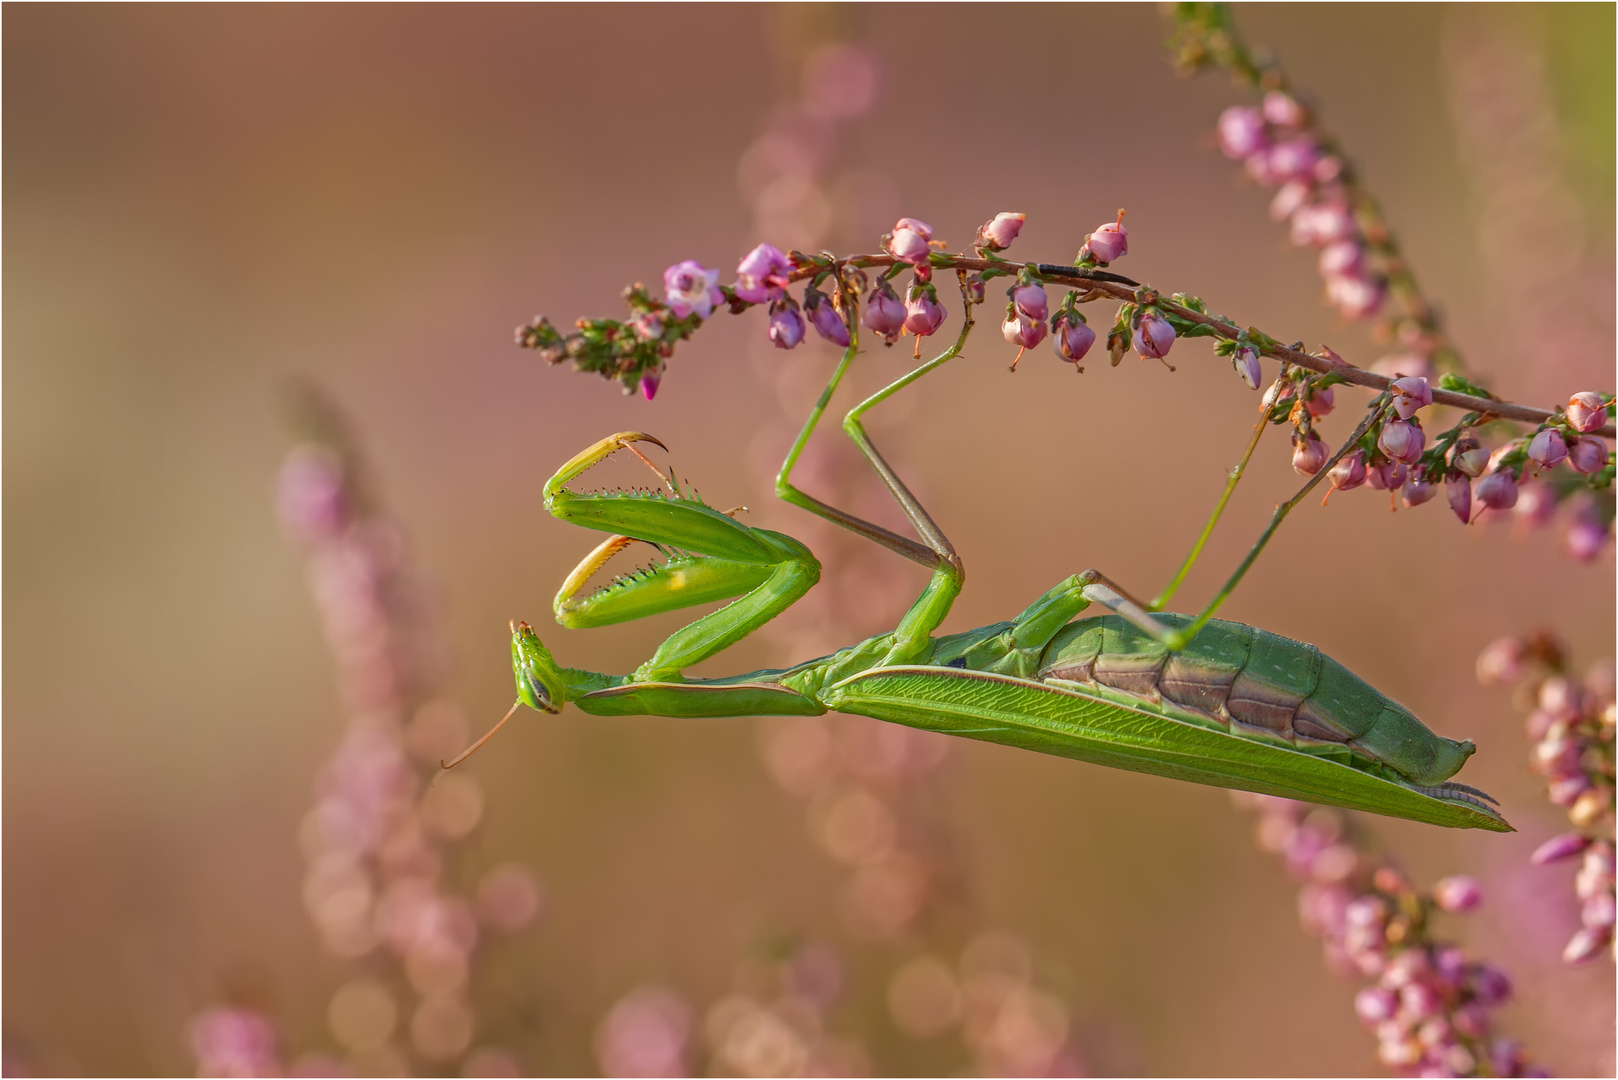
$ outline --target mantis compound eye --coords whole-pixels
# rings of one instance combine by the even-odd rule
[[[567,700],[565,683],[550,654],[528,623],[519,623],[512,626],[512,663],[519,700],[533,708],[549,713],[560,713]]]

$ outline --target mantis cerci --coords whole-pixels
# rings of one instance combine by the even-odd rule
[[[736,643],[796,602],[819,580],[820,564],[806,546],[786,534],[747,526],[707,504],[644,456],[635,444],[663,444],[644,432],[615,433],[574,456],[544,485],[545,508],[564,521],[613,534],[578,565],[555,598],[555,617],[566,627],[596,627],[731,597],[734,601],[678,630],[628,677],[560,667],[528,623],[513,624],[511,650],[518,700],[497,726],[450,765],[458,764],[491,737],[522,704],[553,714],[570,702],[590,714],[698,717],[848,713],[1181,780],[1345,807],[1452,827],[1512,831],[1484,792],[1449,780],[1476,748],[1435,734],[1406,710],[1310,645],[1237,623],[1209,620],[1221,596],[1199,617],[1150,611],[1092,569],[1067,577],[1011,621],[934,637],[962,586],[964,566],[949,540],[874,446],[861,421],[868,410],[959,355],[972,325],[970,301],[960,335],[951,347],[854,407],[842,426],[896,500],[921,541],[910,539],[826,504],[792,485],[792,472],[859,349],[858,320],[849,316],[850,343],[779,470],[778,496],[933,570],[930,581],[893,631],[793,667],[713,679],[687,679],[681,672]],[[575,493],[569,483],[622,448],[658,473],[661,490]],[[615,553],[638,541],[656,546],[664,560],[582,596],[588,581]],[[1093,603],[1110,613],[1078,618]],[[1231,586],[1268,538],[1267,531]]]

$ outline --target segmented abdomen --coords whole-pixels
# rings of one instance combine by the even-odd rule
[[[1401,706],[1310,645],[1238,623],[1210,621],[1184,651],[1173,654],[1118,615],[1107,615],[1070,624],[1047,647],[1037,678],[1094,686],[1161,706],[1166,713],[1199,723],[1216,725],[1242,737],[1277,742],[1351,764],[1380,763],[1414,784],[1437,785],[1456,772],[1474,747],[1435,735]],[[1177,629],[1193,622],[1189,616],[1162,614],[1156,617]]]

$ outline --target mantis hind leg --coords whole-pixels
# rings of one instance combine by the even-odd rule
[[[931,581],[894,630],[892,647],[883,664],[913,663],[927,658],[933,634],[947,615],[964,582],[964,565],[947,537],[877,449],[860,423],[864,412],[959,355],[973,324],[972,303],[962,272],[961,277],[964,314],[963,325],[956,342],[941,355],[916,368],[853,408],[844,420],[844,429],[891,493],[922,542],[901,535],[832,506],[801,491],[791,483],[791,473],[859,349],[856,304],[848,302],[850,344],[783,463],[775,488],[779,497],[933,570]]]

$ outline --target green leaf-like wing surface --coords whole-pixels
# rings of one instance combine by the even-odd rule
[[[1318,756],[1193,725],[1151,711],[1150,704],[1128,705],[1070,688],[975,671],[933,667],[889,667],[864,672],[828,688],[821,696],[830,709],[1179,780],[1356,809],[1450,827],[1513,831],[1501,815],[1466,797],[1440,798]]]

